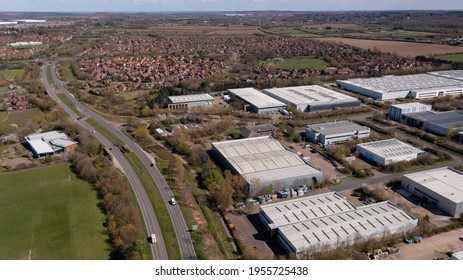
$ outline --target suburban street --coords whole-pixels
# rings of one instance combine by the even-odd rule
[[[163,241],[162,233],[153,208],[151,203],[141,182],[130,164],[120,150],[115,146],[104,136],[96,130],[75,112],[60,100],[52,86],[48,82],[46,72],[47,67],[42,68],[42,81],[46,88],[46,90],[50,97],[56,101],[69,115],[73,119],[77,121],[85,128],[90,131],[95,131],[94,136],[108,149],[106,149],[112,157],[116,158],[124,172],[136,196],[144,221],[146,228],[146,237],[155,232],[158,241],[154,244],[148,243],[150,246],[153,258],[157,260],[167,260],[168,258],[167,250]]]
[[[75,99],[73,95],[66,89],[58,78],[55,71],[55,65],[51,63],[51,75],[56,85],[61,91],[76,107],[80,111],[85,115],[91,117],[127,145],[140,160],[143,164],[150,174],[159,190],[166,205],[173,224],[177,239],[180,248],[182,259],[196,259],[196,256],[193,244],[188,228],[178,205],[170,205],[168,202],[173,195],[173,194],[164,178],[155,165],[151,166],[153,162],[146,154],[142,148],[130,138],[119,130],[112,126],[109,121],[94,111],[90,109]],[[151,205],[147,195],[140,183],[141,188],[140,193],[143,194],[144,205],[146,203]],[[160,229],[156,232],[160,233]]]

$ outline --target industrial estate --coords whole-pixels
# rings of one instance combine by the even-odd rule
[[[463,117],[462,12],[435,14],[430,11],[397,12],[394,25],[378,12],[354,12],[345,18],[342,13],[244,13],[239,16],[221,13],[161,14],[157,18],[144,14],[71,14],[64,16],[26,12],[23,21],[8,13],[0,13],[0,194],[0,204],[9,210],[0,220],[0,259],[334,259],[462,259],[463,241]],[[378,42],[387,33],[391,42],[420,45],[445,52],[413,55],[338,42],[342,33],[352,40]],[[432,242],[433,238],[446,240],[447,247]]]

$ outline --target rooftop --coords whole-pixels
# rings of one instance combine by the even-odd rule
[[[407,91],[425,89],[432,89],[457,86],[463,88],[463,81],[456,80],[434,75],[424,74],[415,74],[415,75],[393,76],[395,75],[373,78],[363,78],[351,79],[344,81],[339,81],[358,86],[363,88],[372,90],[378,92],[386,93],[393,92]]]
[[[329,135],[345,133],[353,132],[358,131],[370,130],[368,127],[357,124],[350,121],[337,121],[333,122],[328,122],[324,123],[307,125],[307,128],[325,135]]]
[[[424,112],[411,113],[405,114],[405,116],[418,120],[449,129],[463,127],[463,111],[453,111],[443,112],[428,111]]]
[[[418,108],[426,106],[432,106],[428,104],[425,104],[417,102],[412,102],[410,103],[396,104],[390,105],[393,107],[403,109],[414,108]]]
[[[408,144],[402,142],[396,139],[388,139],[386,140],[378,141],[366,143],[358,144],[356,145],[362,147],[372,153],[383,158],[390,158],[403,156],[413,154],[422,153],[423,151],[412,146]]]
[[[278,96],[290,103],[298,105],[312,105],[329,103],[358,101],[358,99],[340,93],[320,86],[314,85],[308,85],[310,86],[287,87],[283,88],[279,88],[265,89],[263,93],[268,92]]]
[[[455,79],[458,80],[463,81],[463,70],[450,70],[446,71],[442,71],[432,72],[428,73],[428,74],[451,79]]]
[[[257,108],[262,108],[283,107],[287,106],[283,103],[253,88],[243,88],[239,89],[228,89],[231,94],[236,96]]]
[[[276,140],[268,136],[257,137],[219,142],[211,143],[228,161],[236,170],[240,174],[249,182],[255,179],[261,179],[261,181],[281,180],[287,178],[308,174],[319,173],[320,171],[307,164],[296,154],[286,149]]]
[[[434,192],[454,202],[459,203],[463,202],[463,172],[454,169],[449,167],[443,167],[434,169],[422,171],[404,175],[406,177],[416,182]]]
[[[57,131],[51,131],[47,132],[34,134],[29,135],[25,137],[27,141],[32,140],[34,140],[39,139],[45,141],[50,141],[56,139],[67,139],[67,135],[65,133]]]
[[[35,139],[33,140],[28,141],[28,142],[31,147],[31,148],[35,150],[37,154],[41,154],[54,153],[54,151],[53,149],[48,143],[38,139]]]
[[[185,103],[190,102],[209,101],[214,101],[214,99],[211,95],[207,94],[194,94],[190,95],[170,96],[168,97],[172,103]]]
[[[246,138],[251,137],[261,136],[260,133],[265,132],[272,132],[278,130],[276,129],[278,128],[271,124],[257,124],[259,125],[255,125],[244,127],[239,129],[242,136]]]

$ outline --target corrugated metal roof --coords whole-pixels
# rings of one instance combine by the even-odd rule
[[[186,103],[191,102],[210,101],[214,101],[214,99],[211,95],[207,94],[193,94],[191,95],[169,96],[170,101],[175,104],[176,103]]]
[[[241,99],[254,106],[260,109],[278,107],[283,107],[287,106],[283,103],[253,88],[243,88],[239,89],[229,89],[230,94],[237,96]]]
[[[408,144],[402,142],[396,139],[387,139],[385,140],[366,143],[358,144],[356,146],[360,146],[367,150],[371,153],[381,157],[385,159],[402,156],[422,153],[425,152],[412,146]]]

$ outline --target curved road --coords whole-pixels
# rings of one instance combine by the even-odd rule
[[[76,120],[85,128],[90,131],[95,131],[94,135],[97,137],[104,146],[111,149],[109,152],[120,164],[136,196],[145,223],[147,236],[149,236],[152,232],[156,234],[157,243],[149,245],[154,259],[161,260],[167,260],[168,258],[167,250],[163,241],[161,230],[151,203],[141,182],[130,164],[120,150],[115,146],[104,136],[97,131],[90,125],[86,122],[76,113],[60,100],[60,99],[56,94],[54,89],[48,82],[46,72],[47,67],[42,67],[42,81],[49,96],[53,99],[68,113],[71,118]]]
[[[178,205],[170,205],[168,202],[173,195],[173,194],[164,178],[156,166],[157,165],[151,166],[152,162],[141,147],[130,138],[119,130],[113,127],[109,122],[109,121],[94,111],[90,109],[75,99],[71,93],[66,89],[56,75],[53,63],[51,66],[51,76],[54,81],[63,94],[67,96],[70,101],[82,112],[92,118],[126,144],[134,153],[138,157],[150,174],[159,190],[165,202],[172,221],[181,253],[182,259],[196,259],[196,256],[193,244],[188,228]]]

